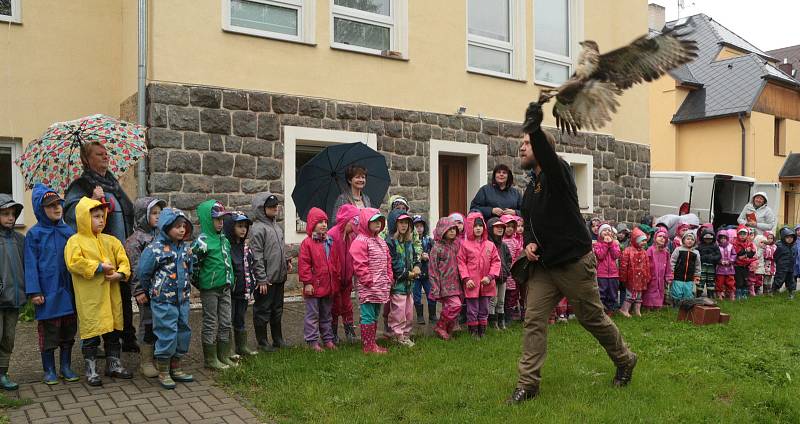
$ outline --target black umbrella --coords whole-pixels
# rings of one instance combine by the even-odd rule
[[[349,190],[344,171],[351,165],[359,165],[367,169],[367,182],[364,191],[375,206],[379,205],[387,194],[390,183],[389,171],[384,156],[363,143],[359,142],[343,144],[337,144],[326,148],[316,155],[300,169],[292,196],[300,217],[305,221],[309,210],[315,206],[331,214],[338,195]]]

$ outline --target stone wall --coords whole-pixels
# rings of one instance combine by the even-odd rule
[[[437,139],[489,145],[489,171],[498,163],[508,164],[513,170],[518,187],[524,187],[526,180],[516,156],[521,140],[520,124],[465,116],[439,114],[386,107],[261,92],[185,85],[154,83],[148,87],[149,192],[168,200],[170,204],[190,212],[203,200],[214,198],[231,207],[248,210],[252,193],[268,190],[281,196],[289,194],[284,193],[282,127],[286,125],[374,133],[378,139],[378,149],[387,159],[392,179],[389,194],[401,194],[408,198],[415,213],[427,214],[429,200],[429,139]],[[594,155],[594,212],[606,218],[633,223],[649,211],[649,147],[617,141],[611,136],[581,133],[578,137],[557,134],[557,151]]]

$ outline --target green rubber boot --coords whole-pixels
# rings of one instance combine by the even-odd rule
[[[243,357],[257,355],[257,351],[250,349],[247,343],[247,330],[234,330],[235,346],[235,353]]]
[[[239,365],[230,359],[231,345],[231,341],[217,341],[216,348],[217,346],[217,357],[219,361],[229,367],[233,367]]]
[[[204,366],[207,368],[218,371],[228,369],[229,366],[219,361],[217,357],[217,344],[203,344],[204,362]]]
[[[170,374],[170,359],[164,358],[157,358],[157,363],[158,377],[160,385],[165,389],[170,390],[176,388],[176,383],[172,378]]]

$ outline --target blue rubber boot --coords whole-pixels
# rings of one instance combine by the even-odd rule
[[[0,388],[9,391],[13,391],[18,389],[18,384],[12,381],[9,377],[7,373],[8,369],[6,368],[0,368]]]
[[[41,357],[43,369],[44,371],[43,382],[48,385],[52,385],[59,384],[59,379],[55,367],[55,349],[52,349],[41,352]]]
[[[60,347],[60,370],[61,376],[65,381],[70,382],[75,382],[80,380],[80,376],[75,373],[71,368],[71,356],[72,348],[71,346],[67,347]]]

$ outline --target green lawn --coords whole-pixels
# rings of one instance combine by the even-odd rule
[[[483,422],[500,424],[510,422],[654,422],[800,422],[800,404],[795,397],[800,377],[800,340],[797,336],[800,320],[797,312],[800,301],[790,301],[782,296],[722,304],[722,310],[732,314],[730,325],[701,327],[675,321],[676,311],[667,310],[632,319],[614,318],[630,346],[640,355],[632,385],[619,390],[610,386],[615,368],[597,343],[575,320],[550,327],[549,352],[539,399],[511,408],[503,402],[515,386],[521,329],[518,325],[503,333],[492,332],[481,341],[473,341],[465,334],[450,342],[429,338],[418,339],[416,348],[391,347],[389,356],[364,356],[357,345],[321,355],[299,348],[257,357],[218,377],[230,391],[250,401],[266,418],[280,422]]]

